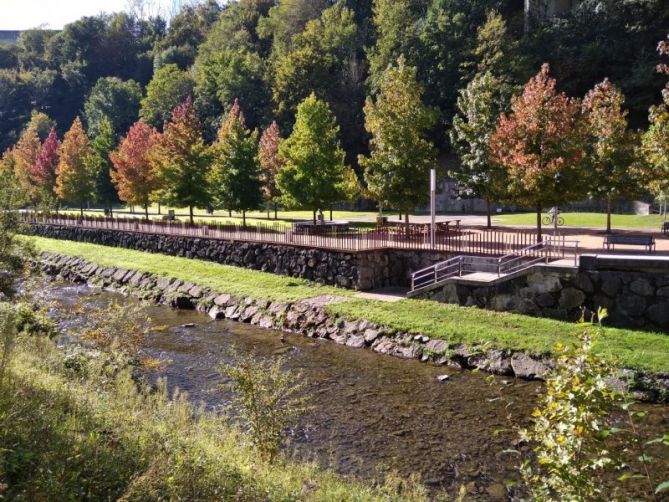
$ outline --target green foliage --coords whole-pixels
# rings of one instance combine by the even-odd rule
[[[602,495],[602,484],[598,477],[605,468],[614,464],[610,447],[606,441],[606,418],[614,405],[620,400],[620,396],[611,387],[608,381],[614,374],[613,368],[609,362],[596,356],[593,349],[597,334],[591,330],[586,329],[579,336],[579,344],[575,346],[556,345],[557,356],[554,370],[546,380],[546,390],[536,410],[532,413],[533,423],[532,428],[521,431],[521,440],[531,443],[534,456],[523,463],[521,470],[522,476],[532,495],[536,500],[557,501],[569,501],[592,500]],[[600,311],[600,321],[605,318],[605,311]]]
[[[3,393],[3,387],[5,375],[15,346],[17,332],[16,325],[16,311],[13,305],[5,301],[0,301],[0,393]]]
[[[213,160],[209,175],[209,182],[213,208],[242,211],[244,216],[243,224],[246,224],[245,211],[259,208],[262,201],[260,173],[260,167],[258,157],[258,137],[257,132],[251,132],[246,127],[244,116],[240,109],[239,102],[236,101],[219,131],[217,143],[213,144]]]
[[[274,67],[275,73],[272,85],[273,99],[279,116],[291,119],[298,105],[313,92],[329,103],[334,103],[344,95],[340,87],[346,86],[346,72],[352,54],[354,54],[358,35],[353,12],[339,2],[329,8],[324,10],[319,18],[308,22],[303,32],[293,37],[292,49],[277,59]],[[355,104],[348,102],[348,107]]]
[[[373,21],[376,32],[376,40],[374,45],[366,51],[369,64],[369,84],[372,92],[378,92],[382,78],[388,67],[394,64],[401,55],[409,59],[409,64],[412,64],[417,56],[418,30],[418,17],[416,13],[411,7],[412,3],[408,0],[374,0],[373,7]]]
[[[352,195],[352,179],[355,175],[349,167],[345,165],[345,155],[338,139],[339,127],[327,104],[312,94],[298,106],[295,125],[291,134],[279,147],[279,157],[283,164],[276,176],[277,186],[281,190],[283,203],[290,207],[310,209],[314,211],[328,209],[332,204],[349,199]]]
[[[435,116],[434,111],[426,107],[422,101],[423,90],[416,80],[415,69],[407,66],[403,57],[399,58],[397,66],[387,67],[378,85],[379,91],[375,101],[368,99],[365,105],[365,128],[371,136],[369,157],[359,157],[369,194],[383,206],[401,209],[404,213],[426,201],[429,194],[429,184],[430,168],[436,168],[436,149],[425,137],[427,130],[434,124]]]
[[[460,93],[457,103],[458,114],[453,118],[453,127],[450,131],[450,141],[460,160],[458,166],[449,171],[449,175],[458,181],[458,186],[461,196],[482,198],[490,201],[503,197],[504,173],[490,158],[489,141],[497,126],[500,115],[506,108],[506,96],[502,92],[502,83],[491,73],[487,71],[481,75],[477,75]]]
[[[116,77],[106,77],[98,80],[91,90],[90,94],[84,105],[84,115],[88,128],[89,135],[96,136],[100,134],[103,120],[105,116],[110,122],[115,135],[120,138],[137,119],[142,95],[142,88],[136,81],[123,81]]]
[[[223,366],[222,373],[231,381],[227,385],[235,392],[234,405],[239,409],[242,420],[246,423],[252,443],[263,459],[270,463],[276,461],[285,438],[287,429],[295,427],[297,418],[308,410],[309,397],[304,393],[306,384],[301,373],[285,370],[285,360],[280,357],[270,360],[259,360],[253,355],[233,354],[232,363]]]
[[[110,120],[104,115],[98,126],[98,134],[93,139],[91,143],[91,153],[85,161],[91,171],[97,173],[96,188],[97,199],[103,204],[105,208],[111,208],[114,203],[119,201],[116,190],[112,183],[110,172],[113,166],[110,158],[110,154],[116,146],[116,137]]]
[[[149,124],[158,128],[162,127],[164,122],[170,118],[173,109],[183,102],[193,91],[194,83],[187,72],[179,70],[178,66],[174,64],[169,64],[162,67],[154,74],[153,78],[146,88],[146,95],[141,101],[141,109],[139,115]]]

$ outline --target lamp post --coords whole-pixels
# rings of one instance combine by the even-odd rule
[[[430,236],[431,248],[434,249],[435,245],[435,237],[436,215],[436,170],[431,168],[430,175],[430,185],[431,207],[431,217]]]

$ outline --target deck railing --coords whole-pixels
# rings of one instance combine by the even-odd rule
[[[536,235],[531,231],[505,232],[462,227],[436,233],[434,246],[431,245],[429,231],[417,231],[415,226],[408,229],[403,226],[390,226],[367,229],[363,228],[338,228],[332,232],[310,232],[301,227],[286,228],[285,224],[269,223],[257,223],[252,226],[213,223],[207,224],[191,224],[180,221],[168,221],[144,220],[137,218],[114,218],[90,216],[58,215],[47,216],[25,212],[21,217],[27,223],[95,229],[113,230],[151,234],[203,238],[230,241],[256,242],[281,245],[327,249],[345,252],[365,251],[391,248],[401,250],[427,250],[460,255],[500,256],[515,252],[536,244]]]

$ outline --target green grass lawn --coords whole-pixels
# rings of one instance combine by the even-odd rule
[[[274,301],[295,301],[320,295],[351,296],[353,291],[327,286],[323,286],[304,280],[199,260],[175,257],[85,243],[36,237],[30,237],[34,242],[37,250],[80,257],[103,266],[131,269],[164,277],[171,277],[209,288],[217,292],[229,294],[238,297],[252,297],[258,299]]]
[[[37,250],[81,257],[104,266],[111,266],[137,270],[167,277],[172,277],[210,288],[214,291],[240,297],[250,297],[275,301],[295,301],[327,294],[350,297],[347,301],[330,305],[326,307],[332,312],[353,320],[364,319],[396,329],[446,340],[454,344],[480,344],[493,348],[510,348],[539,353],[550,353],[557,342],[571,341],[578,327],[574,324],[548,319],[462,307],[434,302],[409,299],[393,303],[353,298],[353,291],[315,284],[304,280],[196,260],[77,242],[31,237]],[[597,346],[598,351],[610,355],[622,366],[654,371],[669,371],[669,334],[606,328]]]
[[[484,310],[473,307],[463,307],[430,301],[409,299],[391,303],[372,300],[353,299],[349,301],[328,305],[328,310],[352,320],[364,318],[375,323],[386,325],[398,330],[425,335],[454,344],[480,345],[491,348],[512,348],[541,354],[553,352],[556,343],[574,342],[579,325],[550,319]],[[621,366],[653,371],[669,371],[669,334],[610,328],[605,328],[596,346],[596,351],[611,357]]]
[[[660,230],[662,223],[665,221],[663,216],[655,214],[646,216],[642,215],[628,215],[612,214],[612,228],[638,228]],[[598,213],[562,213],[561,215],[565,220],[565,226],[568,226],[606,229],[606,214]],[[506,214],[493,217],[493,223],[507,225],[536,225],[536,213],[517,213],[515,214]]]

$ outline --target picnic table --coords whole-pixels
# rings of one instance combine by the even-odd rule
[[[293,224],[293,231],[295,234],[310,235],[325,235],[346,233],[350,230],[348,221],[335,220],[333,221],[317,221],[315,224],[311,221],[297,222]]]

